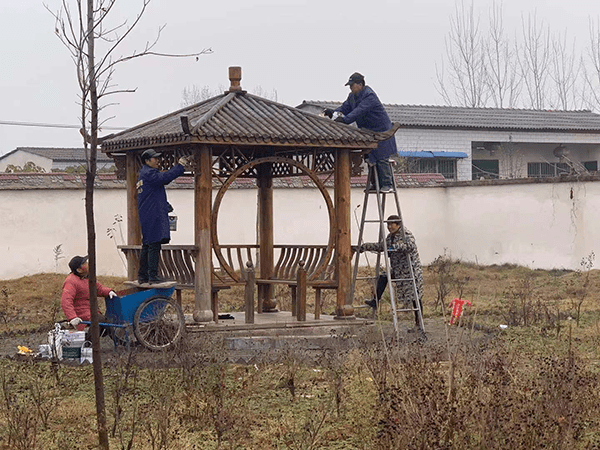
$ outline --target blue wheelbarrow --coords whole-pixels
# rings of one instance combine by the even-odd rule
[[[117,297],[113,299],[106,298],[106,323],[100,323],[100,326],[112,328],[115,345],[119,343],[129,346],[129,337],[131,328],[139,343],[150,350],[166,350],[177,344],[181,339],[185,331],[185,319],[181,308],[171,297],[176,287],[169,288],[152,288]],[[83,324],[92,324],[88,321],[83,321]]]

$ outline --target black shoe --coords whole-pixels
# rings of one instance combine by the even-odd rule
[[[369,306],[375,310],[377,309],[377,301],[376,299],[372,299],[370,300],[366,300],[364,303]]]
[[[146,284],[148,283],[148,279],[144,279],[138,278],[137,282],[138,282],[139,285]]]

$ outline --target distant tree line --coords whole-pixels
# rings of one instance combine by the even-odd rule
[[[534,14],[522,15],[520,30],[512,37],[504,27],[502,4],[493,3],[485,27],[475,13],[473,3],[467,6],[462,2],[457,2],[454,13],[450,18],[450,30],[446,38],[446,52],[442,63],[436,66],[436,87],[446,104],[454,106],[572,110],[577,109],[600,110],[600,19],[589,18],[589,42],[580,51],[565,32],[555,32]]]
[[[188,87],[184,87],[182,93],[181,108],[192,105],[222,94],[229,89],[220,84],[216,90],[211,89],[208,85],[200,87],[194,84]],[[278,94],[276,88],[269,91],[265,90],[260,85],[253,88],[251,92],[253,94],[260,97],[277,102],[278,100]]]

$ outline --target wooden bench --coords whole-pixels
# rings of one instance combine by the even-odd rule
[[[315,319],[320,318],[321,310],[322,289],[337,289],[338,285],[335,275],[335,267],[331,262],[334,254],[327,255],[327,245],[274,245],[276,261],[274,265],[272,276],[268,278],[254,278],[260,292],[264,286],[275,285],[286,285],[290,288],[292,303],[292,315],[303,321],[303,314],[298,315],[298,309],[305,309],[306,301],[306,294],[305,289],[298,290],[298,275],[301,261],[306,275],[306,286],[315,289]],[[239,273],[244,273],[249,262],[253,268],[259,245],[220,245],[225,264],[221,264],[220,269],[233,279]],[[261,294],[259,300],[258,310],[262,311]],[[240,277],[241,285],[246,283],[245,278]]]
[[[176,300],[181,307],[182,301],[182,290],[194,290],[195,265],[197,252],[197,247],[192,245],[162,245],[161,250],[158,272],[160,277],[176,281]],[[218,282],[213,282],[211,292],[211,308],[213,312],[213,319],[217,324],[218,320],[218,294],[221,290],[230,289],[232,285]],[[139,267],[142,245],[122,245],[117,247],[125,254],[128,259],[132,256],[135,266]]]
[[[315,319],[319,319],[321,312],[321,295],[323,289],[337,289],[338,285],[335,275],[335,266],[331,264],[332,254],[327,255],[327,245],[275,245],[274,249],[277,260],[274,266],[272,276],[267,279],[255,277],[253,281],[261,291],[266,286],[280,284],[290,286],[292,301],[292,314],[300,320],[305,317],[306,287],[315,288]],[[214,319],[218,322],[218,291],[248,284],[246,273],[251,267],[253,272],[257,259],[258,245],[249,244],[245,245],[220,245],[219,265],[213,268],[211,304]],[[162,245],[159,263],[159,276],[176,281],[176,292],[177,300],[181,305],[181,290],[186,289],[194,289],[194,279],[197,247],[192,245]],[[118,247],[130,261],[130,257],[138,267],[142,245],[123,245]],[[302,280],[298,280],[299,275],[306,278],[305,287]],[[262,304],[258,304],[258,311],[262,311]],[[263,296],[259,295],[259,302]]]

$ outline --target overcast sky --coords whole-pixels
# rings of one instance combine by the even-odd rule
[[[229,85],[227,67],[236,65],[243,67],[242,87],[251,92],[259,86],[265,91],[276,90],[279,102],[294,106],[305,100],[344,100],[349,90],[344,85],[351,72],[360,71],[384,103],[407,104],[444,104],[435,87],[435,67],[442,61],[450,17],[455,9],[455,0],[218,0],[152,0],[144,17],[122,51],[141,49],[146,41],[153,39],[159,26],[166,24],[156,51],[187,54],[210,46],[215,53],[200,58],[174,59],[151,57],[133,61],[118,67],[115,79],[121,89],[138,88],[135,94],[122,94],[111,99],[120,103],[103,112],[104,116],[116,116],[106,125],[116,127],[131,127],[180,108],[183,88],[194,85],[214,90]],[[53,18],[39,0],[0,0],[0,122],[24,122],[74,125],[78,123],[77,86],[74,66],[67,51],[55,35]],[[588,44],[588,19],[600,16],[600,2],[596,0],[504,0],[505,30],[513,34],[520,30],[521,15],[534,13],[554,31],[566,31],[581,47]],[[82,146],[78,130],[0,125],[0,155],[19,147],[61,147]],[[132,20],[139,9],[140,0],[119,0],[115,18]],[[475,0],[476,11],[485,23],[493,0]],[[47,0],[46,4],[55,11],[59,5],[59,0]]]

